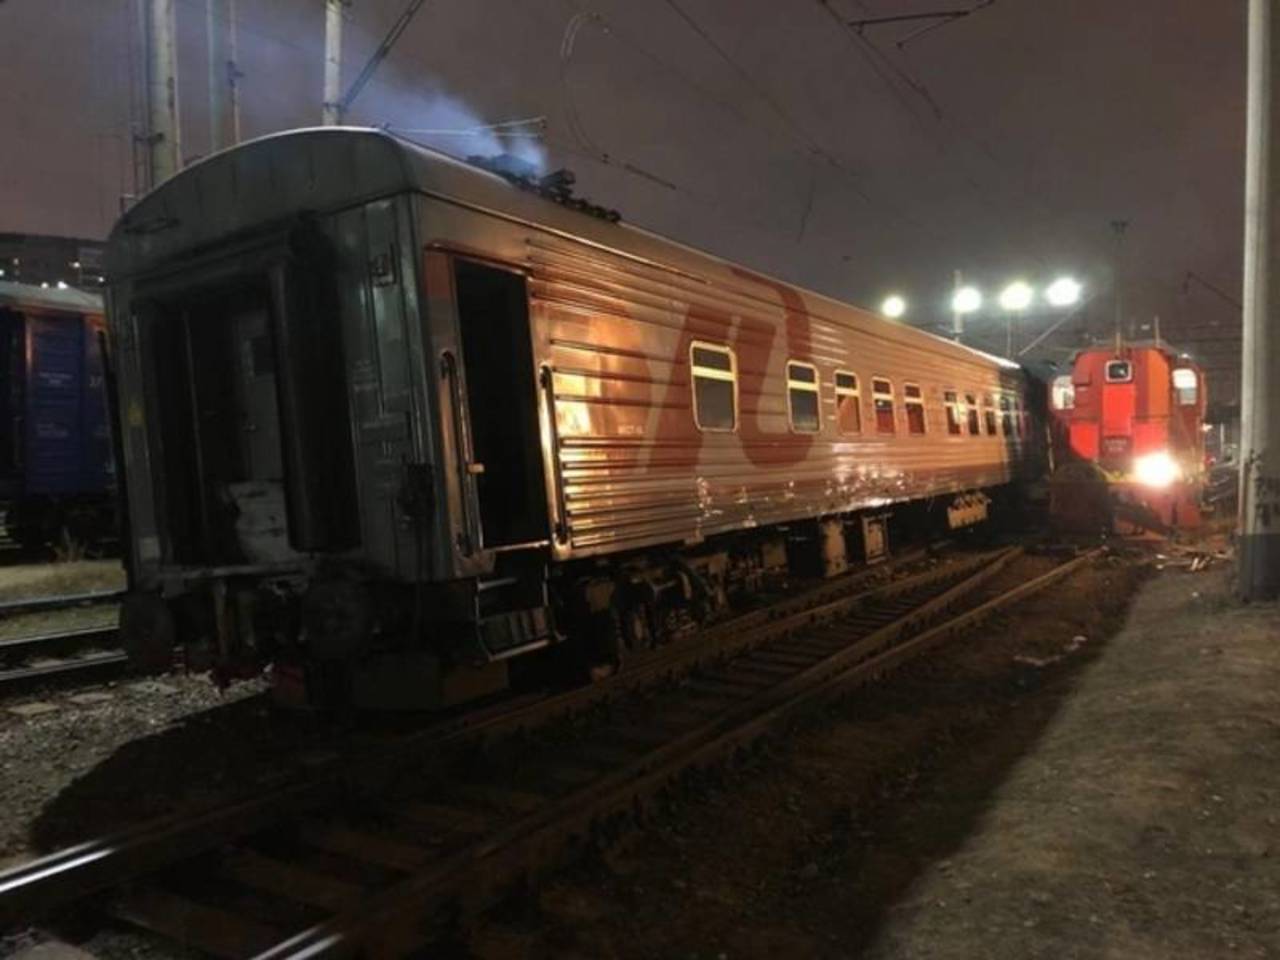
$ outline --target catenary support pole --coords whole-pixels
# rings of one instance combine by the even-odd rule
[[[238,110],[237,73],[234,48],[234,0],[207,0],[207,35],[210,141],[210,152],[218,151],[236,143],[238,139]]]
[[[325,0],[326,9],[323,114],[323,124],[328,125],[338,125],[341,121],[341,87],[342,24],[344,0]]]
[[[1250,0],[1248,15],[1247,149],[1246,154],[1244,298],[1242,372],[1242,415],[1238,585],[1245,600],[1262,600],[1280,597],[1280,262],[1280,208],[1275,197],[1280,188],[1280,113],[1273,99],[1273,85],[1280,68],[1280,0]]]
[[[181,166],[181,155],[176,42],[175,0],[151,0],[147,5],[146,41],[147,101],[150,186],[154,188],[175,174]]]

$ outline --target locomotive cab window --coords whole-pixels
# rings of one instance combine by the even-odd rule
[[[1129,361],[1121,360],[1114,360],[1107,363],[1105,369],[1105,378],[1107,382],[1116,383],[1132,382],[1133,375],[1132,366]]]
[[[1004,436],[1009,438],[1013,433],[1013,419],[1010,398],[1004,394],[999,397],[999,402],[1001,426],[1001,431]]]
[[[872,389],[877,433],[890,434],[895,433],[894,406],[891,381],[877,378],[872,380]]]
[[[909,434],[920,435],[926,433],[926,421],[924,403],[921,387],[914,384],[904,384],[904,401]]]
[[[958,394],[954,391],[944,391],[944,401],[948,433],[952,435],[960,435],[962,432],[963,406],[959,399]]]
[[[976,395],[971,393],[965,393],[965,404],[967,412],[967,418],[968,432],[970,436],[976,436],[980,435],[980,425],[979,412]]]
[[[997,432],[997,423],[993,397],[990,393],[984,394],[984,418],[986,434],[993,437]]]
[[[1075,388],[1071,374],[1059,376],[1053,380],[1051,391],[1051,402],[1054,410],[1070,410],[1074,408]]]
[[[695,425],[703,431],[733,431],[736,427],[736,361],[732,350],[724,346],[697,342],[690,347]]]
[[[855,374],[845,371],[836,371],[835,376],[836,418],[838,431],[842,434],[858,434],[861,430],[860,397],[857,378]]]
[[[787,364],[788,407],[791,429],[797,432],[816,433],[820,428],[820,412],[818,375],[816,367],[806,363],[791,361]]]
[[[1181,406],[1194,406],[1198,401],[1198,377],[1196,371],[1190,368],[1177,368],[1172,371],[1172,383],[1177,404]]]

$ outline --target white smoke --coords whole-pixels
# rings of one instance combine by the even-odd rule
[[[434,94],[420,110],[415,111],[414,126],[389,128],[394,132],[398,132],[448,153],[459,156],[478,155],[488,157],[508,153],[542,173],[546,166],[546,150],[541,140],[542,118],[538,117],[485,121],[459,99],[442,94]]]

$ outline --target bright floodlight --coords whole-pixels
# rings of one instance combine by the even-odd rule
[[[1181,478],[1181,468],[1168,452],[1161,451],[1136,458],[1133,465],[1134,478],[1143,485],[1155,488],[1165,488]]]
[[[1031,287],[1024,282],[1018,281],[1007,286],[1000,294],[999,301],[1001,308],[1007,311],[1022,311],[1029,307],[1034,297],[1034,293]]]
[[[900,318],[905,314],[907,307],[905,299],[898,295],[891,295],[884,300],[881,307],[881,311],[884,316],[894,319]]]
[[[1057,307],[1065,307],[1074,305],[1079,301],[1081,293],[1081,284],[1073,278],[1063,277],[1054,281],[1048,288],[1046,292],[1046,297],[1050,305]]]
[[[56,284],[56,289],[63,290],[68,289],[68,285],[65,281],[59,280]]]
[[[962,287],[955,292],[952,299],[952,308],[954,312],[961,314],[976,312],[982,305],[983,300],[981,292],[976,287]]]

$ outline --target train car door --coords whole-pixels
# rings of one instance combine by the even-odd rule
[[[1117,359],[1106,362],[1104,370],[1104,382],[1102,387],[1100,460],[1104,466],[1114,469],[1126,464],[1133,453],[1133,425],[1136,409],[1136,388],[1132,361]]]
[[[525,275],[514,271],[459,258],[453,261],[453,275],[470,432],[470,459],[465,469],[474,483],[484,550],[545,542],[549,531],[539,423],[537,383],[533,355]]]
[[[25,381],[23,318],[17,313],[0,309],[0,498],[6,499],[17,495],[21,489],[20,481],[23,456],[24,420],[23,416]]]
[[[235,341],[239,347],[237,384],[242,422],[242,443],[244,452],[245,474],[252,479],[268,481],[281,481],[283,476],[278,399],[273,341],[268,325],[268,313],[263,305],[246,305],[233,319]]]
[[[83,320],[79,316],[59,315],[50,317],[28,317],[28,357],[26,445],[26,485],[28,494],[66,494],[78,491],[82,485],[81,424],[80,398],[82,393],[84,372]]]

